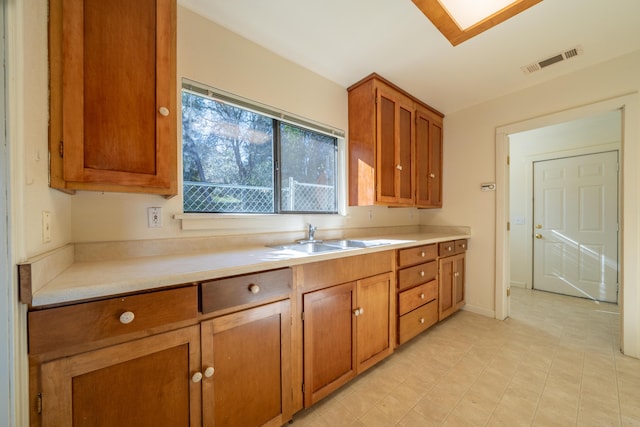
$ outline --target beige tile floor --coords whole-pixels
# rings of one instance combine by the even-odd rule
[[[619,351],[619,313],[616,305],[522,289],[513,289],[511,301],[511,319],[499,321],[465,311],[461,311],[422,334],[400,348],[390,357],[308,410],[298,413],[294,418],[294,426],[607,426],[640,426],[640,360],[624,356]]]

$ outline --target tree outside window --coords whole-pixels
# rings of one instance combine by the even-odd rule
[[[225,102],[183,89],[182,95],[184,212],[251,213],[295,213],[300,212],[337,213],[336,173],[337,153],[337,139],[333,137]]]

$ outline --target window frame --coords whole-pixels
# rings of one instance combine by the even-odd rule
[[[326,216],[346,214],[346,164],[345,131],[303,117],[298,115],[239,96],[226,91],[183,78],[181,88],[181,99],[184,92],[207,98],[271,118],[273,125],[273,178],[274,212],[200,212],[184,211],[184,175],[180,175],[182,192],[182,212],[181,219],[192,217],[202,218],[211,216],[238,217],[279,216],[310,214]],[[334,186],[335,211],[303,211],[283,210],[282,201],[282,176],[280,128],[281,123],[335,138],[334,164],[335,170]],[[182,167],[184,169],[184,159],[181,155]],[[182,125],[181,127],[181,142],[182,140]]]

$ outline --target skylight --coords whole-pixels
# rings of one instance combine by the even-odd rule
[[[453,46],[457,45],[501,23],[538,3],[544,0],[411,0],[450,42]]]
[[[480,1],[458,0],[439,0],[439,1],[462,30],[465,30],[494,14],[504,8],[515,2],[514,0],[490,0]]]

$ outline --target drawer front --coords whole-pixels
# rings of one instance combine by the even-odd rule
[[[434,300],[400,317],[399,322],[399,343],[401,344],[411,339],[434,324],[438,322],[438,313],[437,300]]]
[[[194,319],[198,316],[197,286],[181,288],[79,304],[30,312],[28,316],[29,338],[29,353],[36,354],[60,349],[70,346],[84,344],[185,320]]]
[[[438,254],[436,243],[432,244],[398,250],[398,266],[403,267],[416,264],[435,259]]]
[[[436,279],[429,282],[411,289],[409,289],[400,293],[398,303],[399,311],[399,315],[403,315],[437,298],[438,296],[438,284]]]
[[[456,253],[461,253],[466,251],[467,249],[467,240],[465,239],[455,240],[455,249]]]
[[[283,269],[240,276],[201,283],[201,304],[203,314],[230,308],[251,305],[258,305],[281,298],[289,298],[292,287],[292,271],[288,268]]]
[[[398,289],[401,290],[409,288],[432,280],[436,278],[438,269],[436,261],[432,261],[415,266],[403,269],[398,271]]]
[[[438,248],[438,253],[440,257],[444,257],[449,256],[456,254],[466,252],[468,244],[467,243],[467,239],[459,239],[459,240],[443,242],[439,243]]]
[[[438,244],[438,254],[440,257],[444,257],[448,256],[453,255],[457,252],[454,251],[456,250],[455,241],[448,241],[446,242],[442,242]]]

